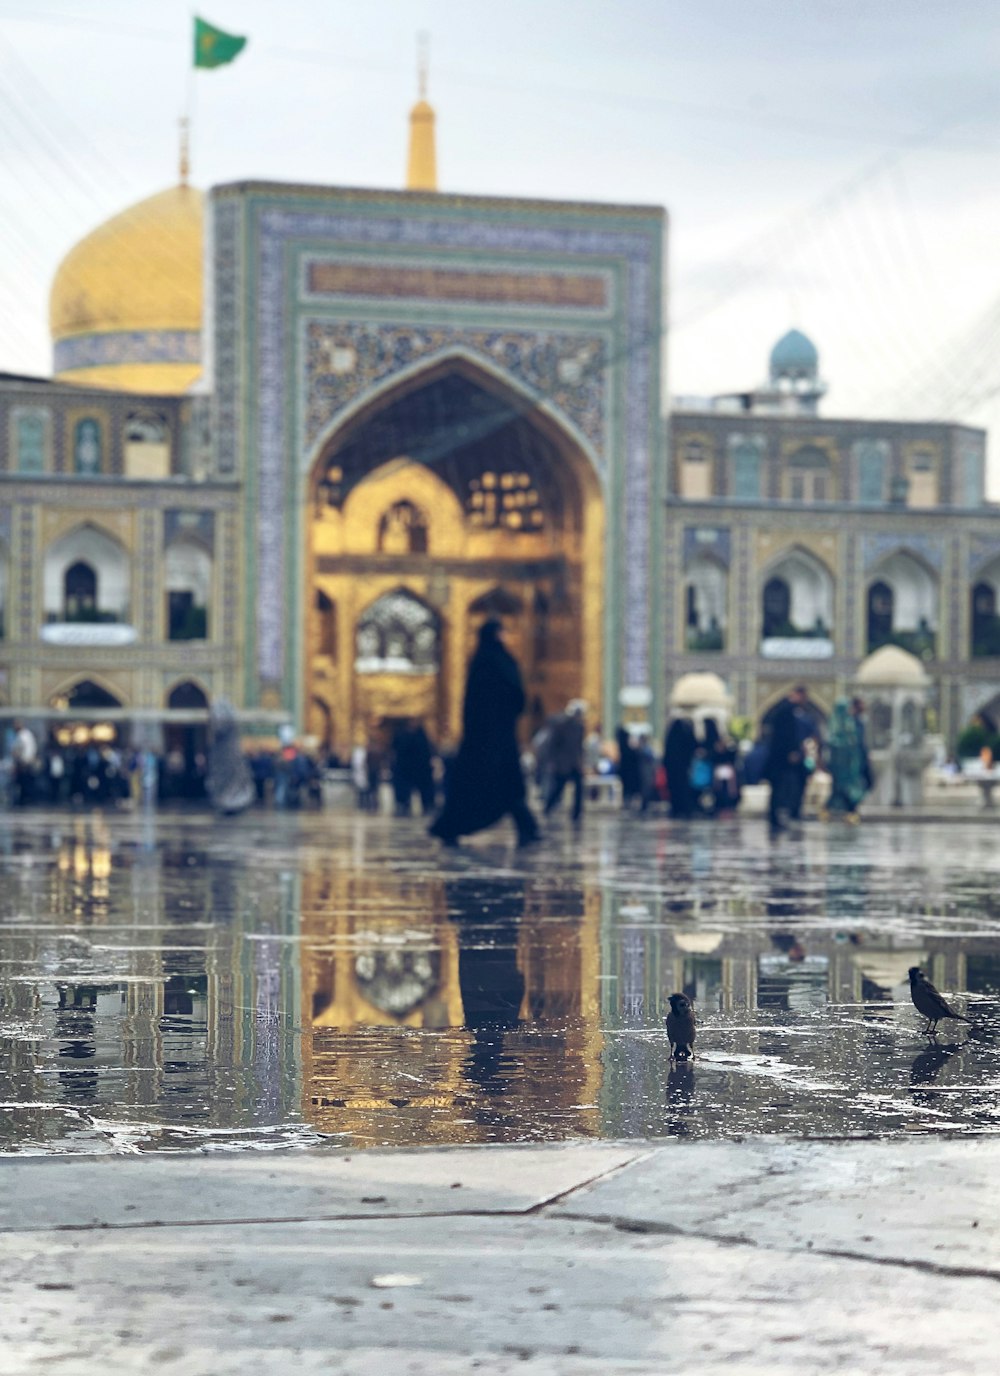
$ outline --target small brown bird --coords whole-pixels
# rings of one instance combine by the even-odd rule
[[[665,1019],[671,1051],[671,1060],[685,1060],[693,1058],[693,1049],[696,1033],[695,1015],[691,1001],[682,993],[675,993],[669,996],[670,1012]]]
[[[936,1035],[937,1022],[945,1017],[973,1025],[972,1020],[954,1011],[924,974],[919,967],[910,967],[909,974],[911,998],[918,1011],[928,1020],[925,1032],[929,1035]]]

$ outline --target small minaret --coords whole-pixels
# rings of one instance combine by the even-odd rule
[[[437,191],[437,176],[435,134],[435,112],[427,100],[428,46],[427,35],[421,34],[418,40],[418,100],[411,110],[406,189],[418,191]]]

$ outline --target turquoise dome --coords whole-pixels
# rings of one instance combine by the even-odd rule
[[[818,374],[819,358],[817,349],[808,337],[795,328],[785,334],[773,347],[770,357],[770,378],[775,381],[782,378],[795,379],[815,379]]]

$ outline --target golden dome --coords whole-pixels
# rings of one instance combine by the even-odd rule
[[[138,392],[181,393],[201,374],[203,194],[183,183],[139,202],[97,227],[68,253],[56,273],[50,296],[50,327],[54,345],[54,375],[61,380]]]

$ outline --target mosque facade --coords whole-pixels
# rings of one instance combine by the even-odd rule
[[[232,700],[250,733],[271,734],[282,722],[342,753],[376,726],[418,716],[439,741],[459,734],[464,670],[481,621],[499,615],[526,675],[530,726],[579,696],[609,732],[618,720],[662,722],[671,680],[694,668],[714,668],[729,682],[738,712],[758,718],[794,679],[814,681],[818,705],[828,706],[872,644],[896,640],[929,661],[943,724],[951,731],[1000,693],[1000,634],[993,634],[1000,580],[1000,528],[984,494],[985,436],[969,428],[820,420],[816,349],[795,331],[775,348],[768,383],[750,395],[677,408],[667,423],[661,394],[666,215],[660,208],[443,195],[436,188],[433,111],[423,98],[413,111],[406,192],[246,182],[198,193],[185,179],[91,232],[62,262],[52,288],[53,378],[0,377],[0,712],[50,727],[106,719],[127,737],[190,749],[214,698]]]
[[[772,350],[766,384],[752,392],[678,403],[670,418],[665,615],[666,668],[670,681],[693,669],[713,669],[727,682],[736,712],[759,722],[796,681],[807,684],[816,707],[825,715],[837,696],[848,693],[864,656],[886,644],[896,644],[921,658],[933,684],[931,702],[939,730],[949,743],[974,714],[1000,724],[1000,511],[985,498],[985,432],[960,425],[820,418],[818,405],[824,392],[815,345],[793,329]]]

